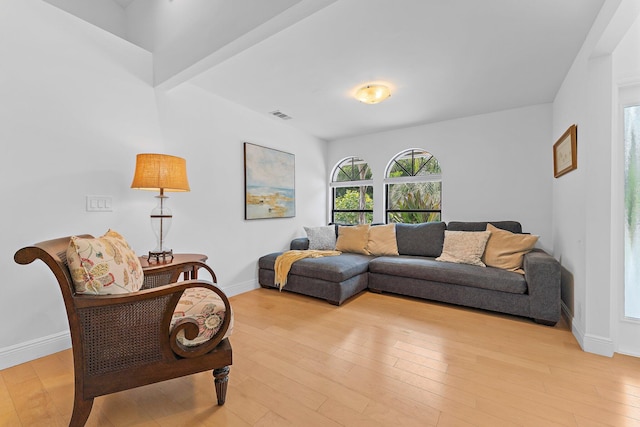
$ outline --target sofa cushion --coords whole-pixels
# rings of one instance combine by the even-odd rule
[[[478,288],[488,289],[518,294],[524,294],[527,290],[527,283],[522,275],[504,270],[491,267],[485,268],[471,265],[440,262],[433,259],[424,257],[402,256],[398,257],[378,257],[369,262],[369,272],[374,273],[418,279],[435,282],[455,284]]]
[[[369,254],[366,248],[368,241],[368,234],[370,226],[369,224],[360,224],[362,225],[350,226],[338,226],[338,235],[335,249],[342,252],[357,253],[367,255]]]
[[[378,256],[383,255],[397,256],[399,254],[397,245],[395,228],[395,224],[389,224],[385,225],[379,225],[371,227],[368,234],[368,241],[366,249],[369,254]]]
[[[444,240],[444,232],[447,227],[444,222],[430,222],[426,223],[410,224],[396,223],[396,236],[399,255],[411,255],[433,257],[439,256],[442,252]]]
[[[496,267],[523,274],[522,266],[524,255],[533,249],[539,237],[528,234],[519,234],[496,228],[492,224],[487,224],[487,230],[491,232],[482,260],[488,266]]]
[[[473,232],[459,231],[454,231],[446,230],[442,254],[435,260],[446,262],[468,264],[485,267],[481,259],[485,249],[487,241],[491,233],[490,231]]]
[[[334,250],[336,245],[336,240],[335,227],[331,225],[327,226],[315,227],[303,227],[309,240],[308,249],[313,250]]]
[[[447,228],[448,230],[457,231],[485,231],[488,223],[489,223],[498,228],[509,231],[513,233],[522,233],[522,228],[520,223],[516,221],[502,221],[480,222],[468,222],[452,221],[448,223]]]
[[[341,282],[357,275],[367,272],[369,262],[372,258],[371,256],[349,253],[344,253],[339,256],[303,259],[295,262],[292,266],[289,272],[289,276],[295,275],[325,280],[331,282]],[[264,269],[274,270],[275,260],[282,252],[262,256],[259,260],[259,267]]]

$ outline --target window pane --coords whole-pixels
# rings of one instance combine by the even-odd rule
[[[332,181],[339,182],[365,180],[371,179],[372,174],[368,164],[364,160],[357,158],[351,158],[344,161],[336,168]]]
[[[387,190],[388,192],[388,204],[387,209],[394,210],[418,210],[422,209],[437,210],[441,209],[441,182],[432,182],[427,182],[396,184],[388,184]]]
[[[351,225],[356,225],[361,224],[372,223],[373,219],[373,213],[367,212],[355,213],[335,212],[333,222],[338,224]]]
[[[427,213],[423,212],[388,212],[387,223],[411,223],[434,222],[441,221],[441,212],[431,212]]]
[[[431,157],[427,163],[416,173],[416,176],[420,176],[434,174],[439,174],[441,173],[441,169],[439,163],[437,159],[433,157]]]
[[[334,197],[333,206],[334,214],[333,221],[339,223],[348,224],[371,223],[373,214],[370,212],[337,212],[340,211],[354,211],[373,210],[373,186],[359,186],[357,187],[348,187],[334,188]]]
[[[369,209],[373,209],[373,186],[361,186],[359,187],[340,187],[334,189],[334,209],[338,210]]]
[[[426,176],[432,174],[440,174],[441,172],[438,161],[428,152],[420,150],[411,150],[397,156],[394,160],[388,173],[388,177],[422,176]]]
[[[624,108],[625,165],[625,277],[624,312],[626,317],[640,318],[640,182],[640,106],[634,106]]]
[[[386,222],[390,223],[397,222],[412,223],[440,221],[441,215],[441,193],[442,185],[440,177],[442,172],[438,160],[425,150],[417,149],[411,149],[397,155],[392,161],[387,170],[385,179],[387,183],[385,187],[387,205],[386,210]]]

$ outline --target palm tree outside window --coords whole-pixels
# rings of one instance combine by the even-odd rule
[[[430,153],[421,149],[408,149],[395,156],[388,165],[385,175],[385,215],[387,223],[415,223],[441,221],[442,173],[438,160]]]

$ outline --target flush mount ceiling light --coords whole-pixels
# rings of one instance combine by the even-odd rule
[[[362,87],[356,91],[355,98],[361,102],[368,104],[376,104],[386,99],[391,96],[391,93],[389,87],[379,84],[369,84]]]

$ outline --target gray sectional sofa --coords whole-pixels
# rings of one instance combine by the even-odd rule
[[[525,255],[523,263],[524,275],[498,268],[443,262],[434,260],[442,253],[445,230],[460,231],[485,231],[488,222],[438,222],[417,224],[396,224],[396,237],[399,256],[370,256],[345,252],[338,256],[304,259],[294,263],[289,273],[285,290],[324,299],[338,306],[349,298],[367,289],[380,293],[384,292],[460,305],[531,318],[537,322],[547,325],[555,325],[560,318],[560,266],[557,260],[542,250],[535,249]],[[279,288],[274,283],[274,267],[276,258],[282,252],[277,252],[259,258],[259,284],[266,288]],[[499,221],[490,223],[501,229],[516,233],[523,233],[520,223],[513,221]],[[298,238],[291,242],[290,249],[308,249],[308,238]]]

